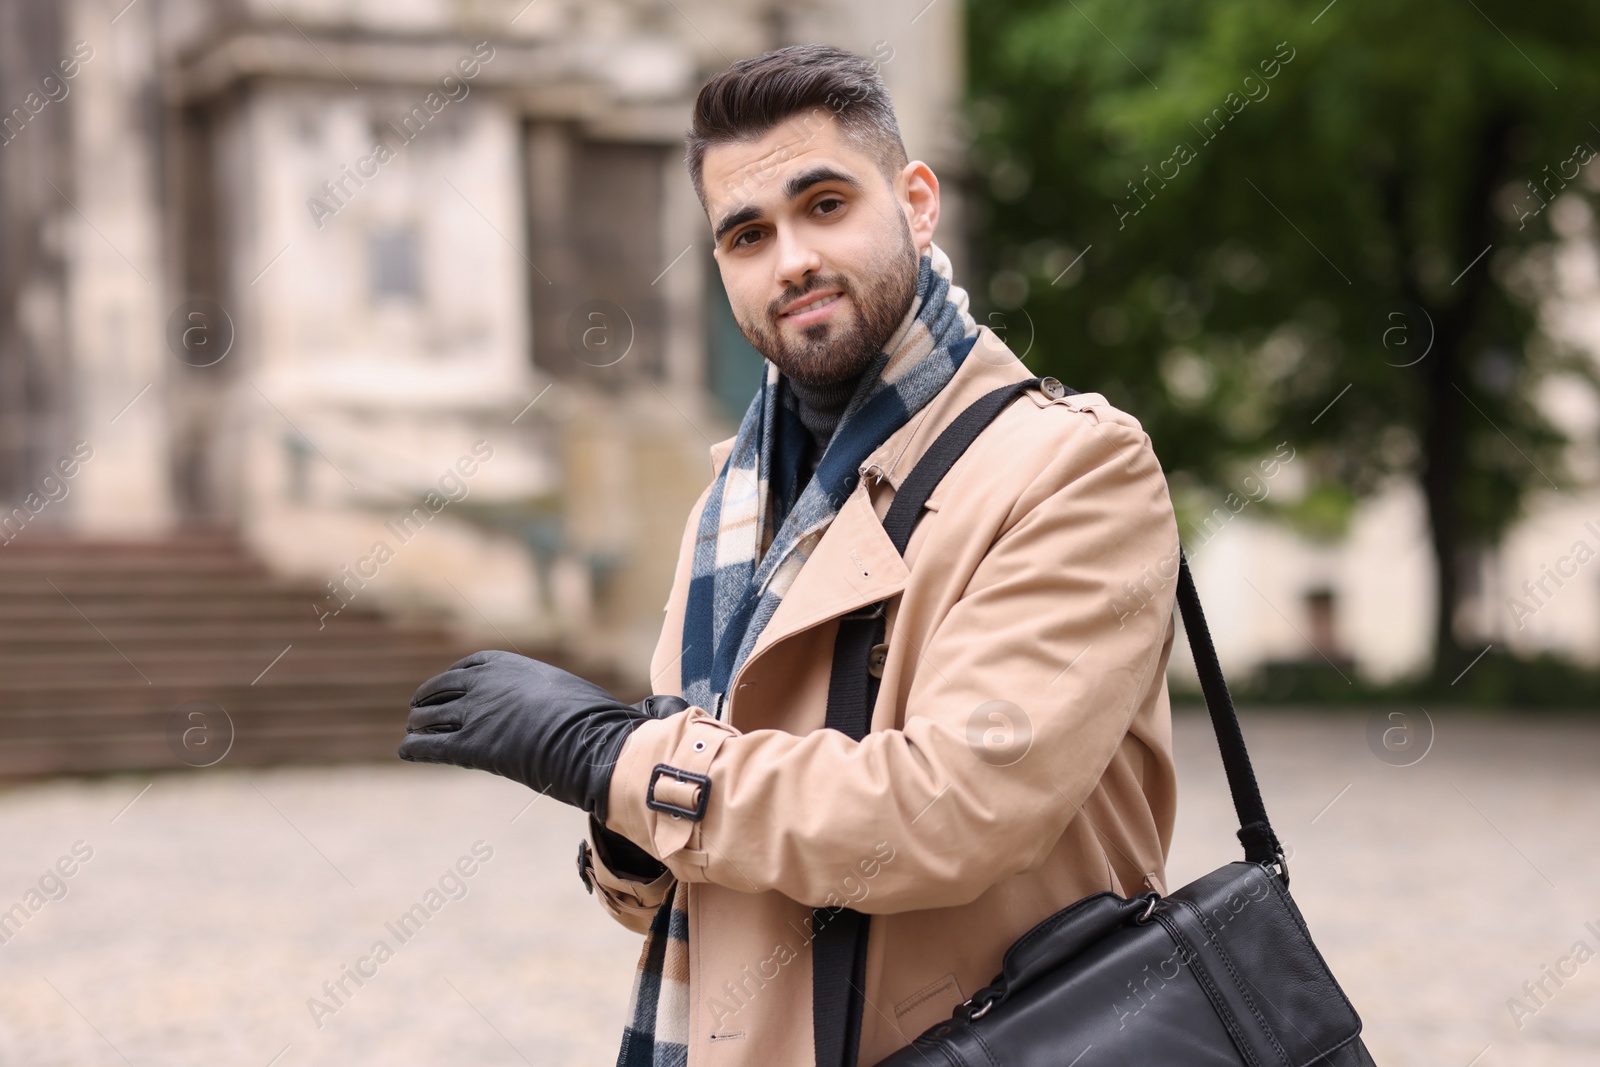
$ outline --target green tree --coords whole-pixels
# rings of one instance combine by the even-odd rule
[[[969,5],[970,112],[977,179],[974,242],[983,258],[976,292],[1001,308],[1013,342],[1035,332],[1034,369],[1101,393],[1145,422],[1177,489],[1238,490],[1244,467],[1289,440],[1310,486],[1290,515],[1310,529],[1336,533],[1354,502],[1396,475],[1417,478],[1425,498],[1438,585],[1434,678],[1450,679],[1466,662],[1454,624],[1473,554],[1497,543],[1534,491],[1570,485],[1563,458],[1569,443],[1532,402],[1537,389],[1558,374],[1594,385],[1588,362],[1541,333],[1536,307],[1549,282],[1554,219],[1581,224],[1585,209],[1563,201],[1600,189],[1600,165],[1584,166],[1600,144],[1600,6],[1573,0],[1517,5],[1498,0],[1400,0],[1382,5],[1271,0],[987,0]]]

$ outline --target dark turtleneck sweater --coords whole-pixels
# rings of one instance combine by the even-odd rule
[[[810,386],[788,377],[788,385],[797,403],[797,413],[802,424],[811,436],[812,447],[808,449],[801,471],[801,485],[809,480],[828,445],[848,404],[861,380],[861,373],[841,381]]]

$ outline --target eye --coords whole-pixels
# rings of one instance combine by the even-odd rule
[[[835,213],[844,206],[844,200],[836,196],[826,196],[818,201],[814,206],[813,211],[825,215]]]
[[[758,229],[747,229],[735,235],[731,242],[731,246],[736,248],[745,247],[755,242],[753,241],[746,241],[746,238],[752,238],[759,239],[762,235]]]

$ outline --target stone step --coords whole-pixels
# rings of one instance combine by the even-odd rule
[[[320,632],[314,625],[234,634],[192,644],[174,640],[157,627],[148,632],[131,632],[125,627],[91,627],[79,622],[83,632],[64,640],[39,641],[36,649],[21,650],[15,643],[0,641],[0,688],[4,688],[9,671],[40,666],[55,669],[103,660],[121,662],[131,646],[141,649],[146,661],[202,664],[236,659],[250,662],[265,652],[270,658],[288,649],[284,662],[294,665],[359,656],[390,658],[422,654],[441,647],[442,642],[455,647],[453,640],[431,631],[410,632],[396,628],[341,633],[331,626]],[[268,639],[287,635],[288,641]]]
[[[254,577],[196,575],[175,572],[137,574],[118,571],[99,575],[72,573],[50,575],[44,572],[0,574],[0,603],[31,599],[50,600],[70,599],[81,607],[81,601],[147,600],[157,597],[167,600],[190,599],[236,599],[244,597],[288,597],[323,600],[334,596],[326,587],[310,583]],[[361,590],[355,586],[353,598],[347,590],[345,599],[359,599]]]
[[[24,651],[103,646],[107,640],[122,648],[167,645],[183,648],[282,647],[287,643],[313,640],[326,643],[375,643],[387,646],[419,644],[434,645],[449,638],[443,629],[427,627],[403,628],[374,615],[362,618],[345,615],[329,619],[321,629],[314,618],[250,618],[228,617],[207,621],[188,618],[121,618],[114,620],[96,619],[93,627],[74,612],[70,618],[43,618],[22,622],[0,618],[0,652],[15,654]]]
[[[338,694],[325,694],[316,699],[286,699],[272,692],[246,696],[216,689],[209,697],[196,697],[195,692],[170,692],[145,704],[112,697],[113,702],[53,709],[27,708],[14,711],[0,719],[0,737],[7,743],[53,737],[76,740],[114,734],[163,732],[175,722],[189,723],[188,712],[194,709],[215,716],[220,711],[235,729],[281,731],[334,723],[364,723],[403,731],[411,691],[398,687],[387,693],[377,687]]]
[[[215,532],[183,533],[164,540],[125,542],[64,540],[33,530],[0,546],[0,777],[181,767],[169,737],[194,701],[224,710],[232,730],[228,761],[242,764],[392,758],[403,732],[409,698],[418,684],[473,650],[437,623],[408,624],[383,616],[375,601],[356,601],[319,623],[318,610],[337,605],[318,584],[276,577],[237,543]]]
[[[173,603],[157,597],[140,600],[114,600],[92,603],[92,611],[75,597],[71,605],[58,596],[53,600],[36,598],[26,603],[12,602],[0,603],[0,625],[11,623],[26,625],[53,620],[76,619],[81,624],[86,617],[103,626],[108,621],[180,622],[186,620],[249,620],[259,618],[283,620],[310,620],[313,624],[333,606],[327,601],[298,597],[258,597],[234,600],[195,600]],[[326,622],[330,628],[340,622],[356,618],[375,620],[383,617],[376,604],[364,604],[357,601],[343,608],[338,615],[328,615]]]
[[[250,682],[258,677],[280,685],[287,680],[338,680],[354,672],[367,677],[414,677],[420,684],[433,662],[426,646],[388,647],[371,645],[316,647],[310,642],[275,648],[266,645],[249,652],[232,649],[210,650],[143,649],[139,655],[113,649],[103,643],[93,650],[42,653],[31,656],[0,653],[0,693],[14,694],[34,685],[60,685],[69,689],[93,682],[144,684],[182,680],[187,684],[221,685]],[[445,669],[454,660],[444,660],[432,673]]]
[[[214,764],[210,753],[192,754],[188,760],[178,758],[163,729],[122,732],[107,731],[77,736],[55,735],[24,739],[8,739],[0,756],[0,775],[9,778],[135,770],[170,770],[193,766],[253,766],[288,763],[315,763],[398,760],[397,749],[404,730],[402,717],[398,725],[367,720],[290,724],[277,729],[237,730],[232,743]]]
[[[130,669],[122,679],[66,678],[34,679],[6,684],[0,691],[4,709],[0,714],[0,733],[6,728],[5,724],[24,715],[106,707],[171,707],[190,699],[212,699],[227,705],[230,698],[254,704],[258,699],[321,706],[330,702],[379,694],[386,700],[409,698],[417,685],[461,657],[453,651],[442,656],[415,659],[413,669],[401,673],[384,664],[374,668],[357,661],[335,676],[304,678],[287,674],[275,677],[276,667],[253,685],[250,676],[221,679],[153,677],[148,684]]]

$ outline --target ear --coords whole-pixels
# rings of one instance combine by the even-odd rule
[[[915,246],[920,254],[925,253],[931,243],[939,220],[940,204],[938,179],[925,162],[914,160],[907,164],[900,174],[897,184],[902,204]]]

